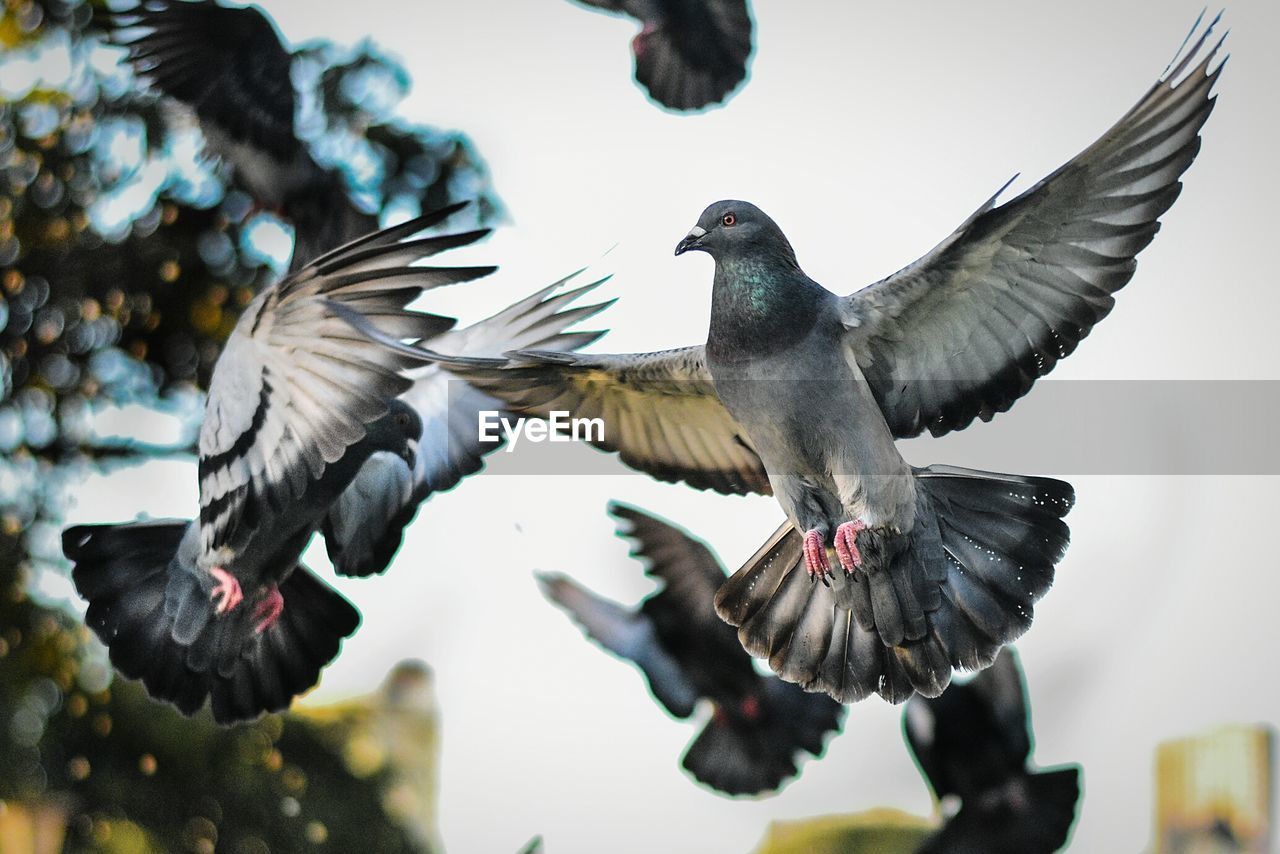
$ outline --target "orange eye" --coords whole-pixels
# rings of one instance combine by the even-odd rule
[[[736,217],[732,212],[722,215],[721,222],[723,226],[730,227],[736,224]]]

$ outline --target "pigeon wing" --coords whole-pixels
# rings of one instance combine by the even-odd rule
[[[711,489],[726,494],[771,493],[767,474],[743,427],[732,417],[717,396],[702,345],[658,352],[616,355],[579,354],[538,350],[516,351],[503,367],[461,366],[455,373],[502,401],[508,409],[519,414],[546,418],[553,412],[567,412],[578,418],[599,418],[603,423],[603,439],[592,432],[587,441],[601,449],[618,452],[623,462],[668,483],[683,481],[698,489]]]
[[[538,582],[545,596],[567,612],[582,628],[589,638],[616,655],[633,662],[642,670],[656,699],[676,717],[686,718],[693,714],[700,693],[688,678],[677,661],[664,650],[656,636],[652,622],[641,612],[625,608],[617,603],[600,597],[564,576],[550,573],[538,575]]]
[[[457,236],[399,241],[440,221],[462,206],[455,205],[359,240],[326,255],[262,293],[250,303],[232,331],[214,371],[198,445],[202,547],[207,552],[227,543],[229,536],[243,524],[253,528],[304,494],[307,485],[365,435],[365,426],[386,412],[389,402],[412,385],[402,372],[418,361],[367,339],[334,312],[335,307],[361,316],[394,338],[419,340],[437,335],[454,325],[452,319],[406,310],[405,306],[425,289],[475,279],[493,272],[493,267],[405,266],[457,243]]]
[[[268,151],[277,161],[292,162],[302,147],[294,129],[295,97],[290,71],[292,60],[269,19],[256,7],[227,7],[211,0],[144,0],[135,7],[112,15],[107,19],[117,42],[128,48],[131,65],[161,91],[191,107],[200,119],[220,129],[231,141]]]
[[[500,447],[502,443],[480,443],[478,422],[481,411],[501,411],[501,402],[461,380],[435,362],[408,372],[413,384],[400,398],[416,409],[423,424],[416,451],[416,463],[411,471],[402,460],[371,458],[332,510],[325,531],[327,548],[338,574],[364,576],[383,572],[402,541],[403,529],[413,520],[420,504],[435,492],[447,490],[482,467],[484,456]],[[426,342],[434,349],[453,355],[497,356],[509,349],[530,346],[572,350],[593,342],[602,332],[565,330],[602,310],[608,303],[578,306],[573,302],[600,285],[602,280],[560,293],[572,275],[534,293],[489,318],[462,329],[449,330]]]
[[[1212,90],[1221,68],[1208,69],[1222,42],[1208,46],[1213,23],[1120,121],[1083,152],[1020,196],[996,208],[994,197],[926,256],[893,275],[841,300],[846,345],[865,376],[895,436],[941,435],[1006,410],[1076,346],[1113,307],[1113,294],[1129,281],[1136,267],[1135,256],[1154,238],[1160,217],[1180,194],[1180,177],[1200,150],[1199,132],[1214,106]]]

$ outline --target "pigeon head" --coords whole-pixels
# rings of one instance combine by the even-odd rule
[[[770,217],[750,202],[735,200],[723,200],[713,203],[704,210],[697,223],[677,245],[675,251],[676,256],[692,250],[705,251],[718,260],[740,254],[778,254],[794,262],[794,252],[782,231]]]
[[[417,450],[423,427],[421,417],[415,408],[401,400],[397,399],[390,402],[388,413],[369,427],[369,437],[376,448],[393,452],[402,457],[412,467],[416,465]]]

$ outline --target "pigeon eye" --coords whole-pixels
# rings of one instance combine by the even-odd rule
[[[721,223],[723,226],[730,227],[736,224],[736,216],[731,212],[723,215],[721,219]]]

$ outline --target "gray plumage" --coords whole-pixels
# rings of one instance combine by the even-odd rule
[[[365,339],[332,312],[335,306],[361,315],[402,337],[417,340],[439,334],[454,325],[450,319],[405,309],[423,290],[488,275],[493,267],[406,266],[411,262],[479,238],[483,233],[404,240],[463,207],[456,205],[369,236],[323,256],[253,299],[235,326],[213,371],[199,443],[200,516],[196,521],[70,528],[62,538],[78,590],[91,602],[86,620],[111,650],[112,659],[125,675],[142,679],[151,693],[190,714],[209,697],[219,722],[248,719],[283,706],[312,683],[359,621],[354,609],[297,562],[307,542],[367,463],[393,454],[412,466],[423,423],[414,408],[394,399],[413,385],[403,374],[418,361]]]
[[[954,668],[982,668],[1031,624],[1033,603],[1046,592],[1069,538],[1063,517],[1074,502],[1071,487],[1058,481],[934,466],[917,470],[902,460],[894,441],[927,430],[939,435],[1005,410],[1074,347],[1107,312],[1179,191],[1179,178],[1196,156],[1220,67],[1209,70],[1219,46],[1207,42],[1212,22],[1136,105],[1095,143],[1038,184],[1006,204],[986,203],[933,251],[897,273],[849,296],[839,297],[805,276],[778,225],[749,203],[732,201],[713,203],[677,248],[710,252],[716,260],[711,323],[706,346],[621,356],[520,352],[505,367],[460,367],[458,372],[520,413],[545,416],[552,408],[605,418],[604,448],[658,477],[729,492],[774,492],[789,520],[721,590],[716,605],[750,653],[764,657],[782,677],[849,702],[875,692],[892,701],[943,692]]]

